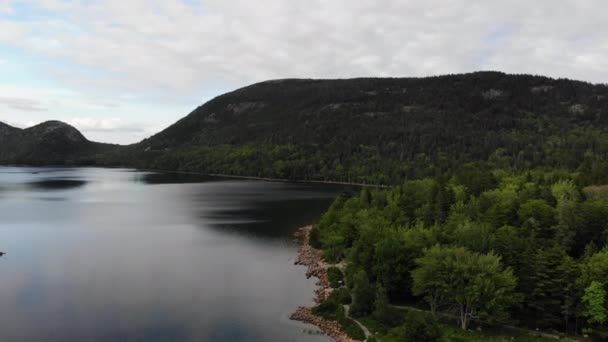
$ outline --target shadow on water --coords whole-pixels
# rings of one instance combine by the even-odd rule
[[[50,190],[48,191],[57,190],[65,190],[77,188],[81,187],[87,184],[88,182],[83,180],[67,179],[46,179],[43,180],[26,183],[27,187],[32,189],[41,190]]]
[[[305,184],[240,181],[225,181],[217,184],[222,184],[221,188],[216,189],[212,186],[201,189],[202,193],[194,195],[194,202],[200,204],[194,208],[197,215],[207,226],[224,232],[228,232],[260,238],[281,238],[290,237],[295,228],[317,222],[324,211],[328,208],[339,193],[345,191],[345,187],[336,187]],[[205,199],[213,198],[213,205],[209,204]]]
[[[174,173],[159,173],[153,172],[145,173],[141,173],[137,172],[139,173],[135,173],[135,181],[146,184],[172,184],[195,183],[199,183],[217,180],[217,178],[201,175],[194,174]]]

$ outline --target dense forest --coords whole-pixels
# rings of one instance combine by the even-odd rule
[[[13,136],[10,142],[0,144],[0,164],[45,164],[123,166],[151,169],[265,177],[294,180],[326,180],[373,184],[399,184],[407,180],[455,173],[466,163],[482,161],[493,167],[521,170],[538,167],[578,170],[576,183],[584,185],[608,182],[608,86],[528,75],[511,75],[498,72],[479,72],[466,74],[421,78],[371,78],[336,80],[291,79],[262,82],[220,96],[202,105],[167,129],[139,143],[127,146],[114,146],[89,142],[70,126],[64,124],[62,130],[48,130],[49,126],[56,127],[58,122],[48,122],[22,131],[0,126],[0,137]]]
[[[206,103],[172,126],[141,143],[117,150],[98,161],[110,165],[118,164],[153,169],[191,171],[207,173],[258,176],[296,180],[329,180],[359,183],[398,184],[410,179],[454,173],[465,163],[483,161],[494,167],[524,170],[539,166],[580,171],[577,184],[601,183],[608,179],[608,86],[525,75],[511,75],[495,72],[480,72],[469,74],[422,78],[353,79],[345,80],[285,80],[262,82],[218,97]]]
[[[530,170],[522,173],[507,169],[490,169],[482,164],[472,162],[453,175],[409,181],[390,190],[363,189],[359,196],[338,198],[313,231],[311,244],[324,250],[324,258],[331,263],[345,262],[345,280],[352,298],[351,313],[383,331],[386,341],[404,341],[402,322],[390,314],[389,303],[417,306],[426,309],[434,315],[452,315],[464,330],[485,323],[507,323],[536,330],[595,336],[600,340],[608,340],[608,303],[605,298],[608,287],[608,186],[577,186],[578,174],[564,171]],[[325,303],[320,311],[327,310],[331,303]]]

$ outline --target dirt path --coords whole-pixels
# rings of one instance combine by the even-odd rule
[[[351,319],[352,320],[364,331],[365,337],[366,339],[373,335],[371,333],[370,331],[369,331],[367,327],[366,327],[356,319],[350,316],[349,312],[350,308],[350,306],[348,305],[344,305],[345,315],[346,317]]]

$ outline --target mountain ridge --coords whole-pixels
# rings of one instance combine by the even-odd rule
[[[83,134],[74,127],[64,122],[56,120],[51,120],[23,129],[16,128],[0,121],[0,140],[3,144],[0,148],[0,164],[32,165],[36,166],[51,165],[87,165],[94,164],[94,155],[108,149],[111,145],[89,141]]]
[[[93,165],[120,166],[208,173],[215,173],[299,180],[328,180],[364,183],[393,184],[407,179],[443,173],[471,162],[496,163],[501,162],[508,167],[539,166],[576,170],[593,167],[598,170],[604,167],[598,160],[606,156],[608,149],[605,142],[608,126],[608,85],[528,75],[512,75],[499,72],[478,72],[420,78],[363,78],[328,80],[304,79],[284,79],[259,82],[216,97],[200,106],[168,128],[136,144],[112,147],[90,159]],[[587,152],[595,158],[584,157]]]

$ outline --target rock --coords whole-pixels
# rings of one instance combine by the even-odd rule
[[[309,243],[310,232],[313,226],[306,226],[299,229],[294,235],[301,240],[301,245],[298,251],[298,255],[295,262],[296,265],[302,265],[308,267],[306,274],[307,279],[314,276],[320,280],[317,283],[318,287],[315,291],[314,303],[318,304],[326,300],[334,289],[330,287],[327,272],[328,265],[322,260],[322,251],[313,248]],[[318,327],[325,334],[333,339],[337,342],[350,342],[354,341],[342,329],[338,322],[324,319],[313,314],[311,308],[305,307],[299,307],[290,317],[290,319],[314,325]]]

